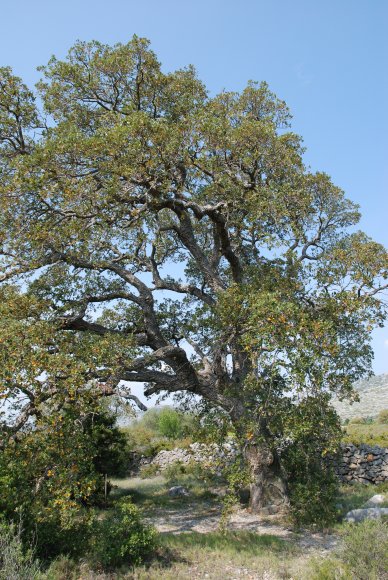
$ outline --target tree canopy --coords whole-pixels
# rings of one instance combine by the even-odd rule
[[[385,312],[381,292],[387,288],[387,250],[356,229],[360,211],[324,173],[313,173],[304,165],[302,139],[290,130],[290,110],[264,84],[249,83],[241,93],[226,91],[211,97],[192,67],[166,74],[145,39],[134,37],[128,44],[109,46],[94,42],[78,42],[63,61],[51,58],[34,93],[8,68],[0,68],[0,241],[3,320],[1,382],[6,408],[3,428],[11,435],[27,425],[58,392],[80,390],[107,395],[118,393],[131,399],[130,383],[145,383],[145,394],[188,392],[225,411],[247,444],[274,436],[268,424],[289,402],[311,397],[325,401],[328,393],[350,394],[352,382],[371,371],[370,331],[384,320]],[[261,466],[276,464],[272,448],[258,460]]]

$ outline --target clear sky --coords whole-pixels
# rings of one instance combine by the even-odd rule
[[[216,0],[86,0],[0,0],[0,66],[8,65],[31,86],[39,77],[36,67],[47,62],[52,53],[62,58],[74,41],[96,39],[106,43],[127,42],[134,33],[150,39],[154,50],[166,71],[194,64],[201,78],[213,94],[223,89],[240,91],[249,79],[267,81],[274,92],[288,103],[294,116],[293,129],[302,135],[307,149],[305,160],[313,169],[326,171],[351,199],[360,204],[363,216],[361,228],[388,248],[388,0]],[[388,372],[388,325],[374,334],[375,364],[375,373]]]

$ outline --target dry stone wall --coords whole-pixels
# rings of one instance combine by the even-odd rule
[[[383,448],[376,446],[346,444],[342,446],[340,457],[335,464],[336,471],[341,481],[345,483],[362,483],[366,484],[373,483],[379,483],[388,481],[388,448]]]
[[[376,446],[343,444],[338,458],[333,460],[336,472],[341,482],[371,484],[388,481],[388,448],[383,448]],[[223,467],[233,462],[239,450],[234,442],[230,441],[220,446],[216,444],[207,445],[195,442],[185,449],[178,448],[171,450],[161,450],[154,458],[138,458],[137,467],[150,464],[154,465],[162,472],[171,465],[178,462],[185,465],[194,462],[198,462],[217,473],[221,473]]]
[[[196,462],[201,463],[208,468],[216,473],[221,473],[222,468],[231,463],[238,454],[238,449],[235,442],[227,442],[222,445],[210,444],[192,443],[188,448],[184,449],[177,448],[169,451],[165,450],[161,450],[152,460],[152,464],[157,465],[161,471],[165,470],[169,466],[174,463],[179,462],[186,465],[192,462]]]

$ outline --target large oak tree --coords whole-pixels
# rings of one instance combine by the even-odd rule
[[[7,403],[3,429],[13,436],[54,399],[79,389],[131,397],[130,383],[145,383],[145,394],[186,392],[202,398],[228,415],[243,446],[251,470],[253,508],[286,501],[286,490],[272,420],[288,406],[311,398],[324,404],[328,393],[349,394],[352,382],[369,371],[372,357],[370,330],[385,319],[380,293],[387,285],[387,255],[385,249],[354,228],[359,219],[358,209],[324,173],[311,173],[303,164],[301,138],[290,130],[290,115],[285,103],[272,94],[266,84],[250,83],[241,93],[223,92],[211,98],[192,67],[165,74],[146,40],[135,37],[127,44],[110,47],[96,42],[75,44],[64,61],[53,58],[41,69],[43,80],[37,85],[38,99],[9,68],[0,69],[0,226],[3,333],[2,396]]]

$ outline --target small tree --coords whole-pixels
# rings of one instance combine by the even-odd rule
[[[40,410],[36,402],[55,398],[60,383],[70,388],[62,357],[70,368],[78,360],[77,376],[95,383],[103,394],[118,393],[132,398],[128,385],[133,382],[145,383],[145,394],[186,392],[222,409],[230,418],[250,466],[252,478],[252,508],[287,501],[286,483],[271,424],[292,399],[295,407],[307,396],[326,400],[326,394],[350,395],[353,382],[370,371],[372,352],[369,341],[372,328],[383,322],[384,312],[378,293],[387,287],[387,255],[385,249],[354,228],[359,219],[358,209],[324,173],[311,173],[303,165],[301,139],[289,129],[290,115],[285,103],[272,94],[266,84],[251,83],[240,93],[224,92],[211,98],[191,67],[165,75],[146,40],[135,37],[127,44],[110,47],[96,42],[75,44],[65,61],[50,60],[37,87],[43,107],[39,111],[33,94],[9,68],[1,68],[0,133],[1,150],[0,217],[3,281],[21,282],[25,299],[36,305],[34,328],[51,328],[51,343],[40,340],[33,373],[24,370],[24,341],[14,336],[13,356],[5,358],[1,369],[4,395],[17,411],[14,422],[7,420],[7,432],[14,433]],[[11,307],[16,301],[8,294]],[[28,401],[20,405],[21,395]]]
[[[184,418],[182,414],[178,411],[174,409],[170,408],[165,408],[160,411],[158,418],[158,429],[161,435],[171,439],[177,439],[183,436],[184,432]]]

